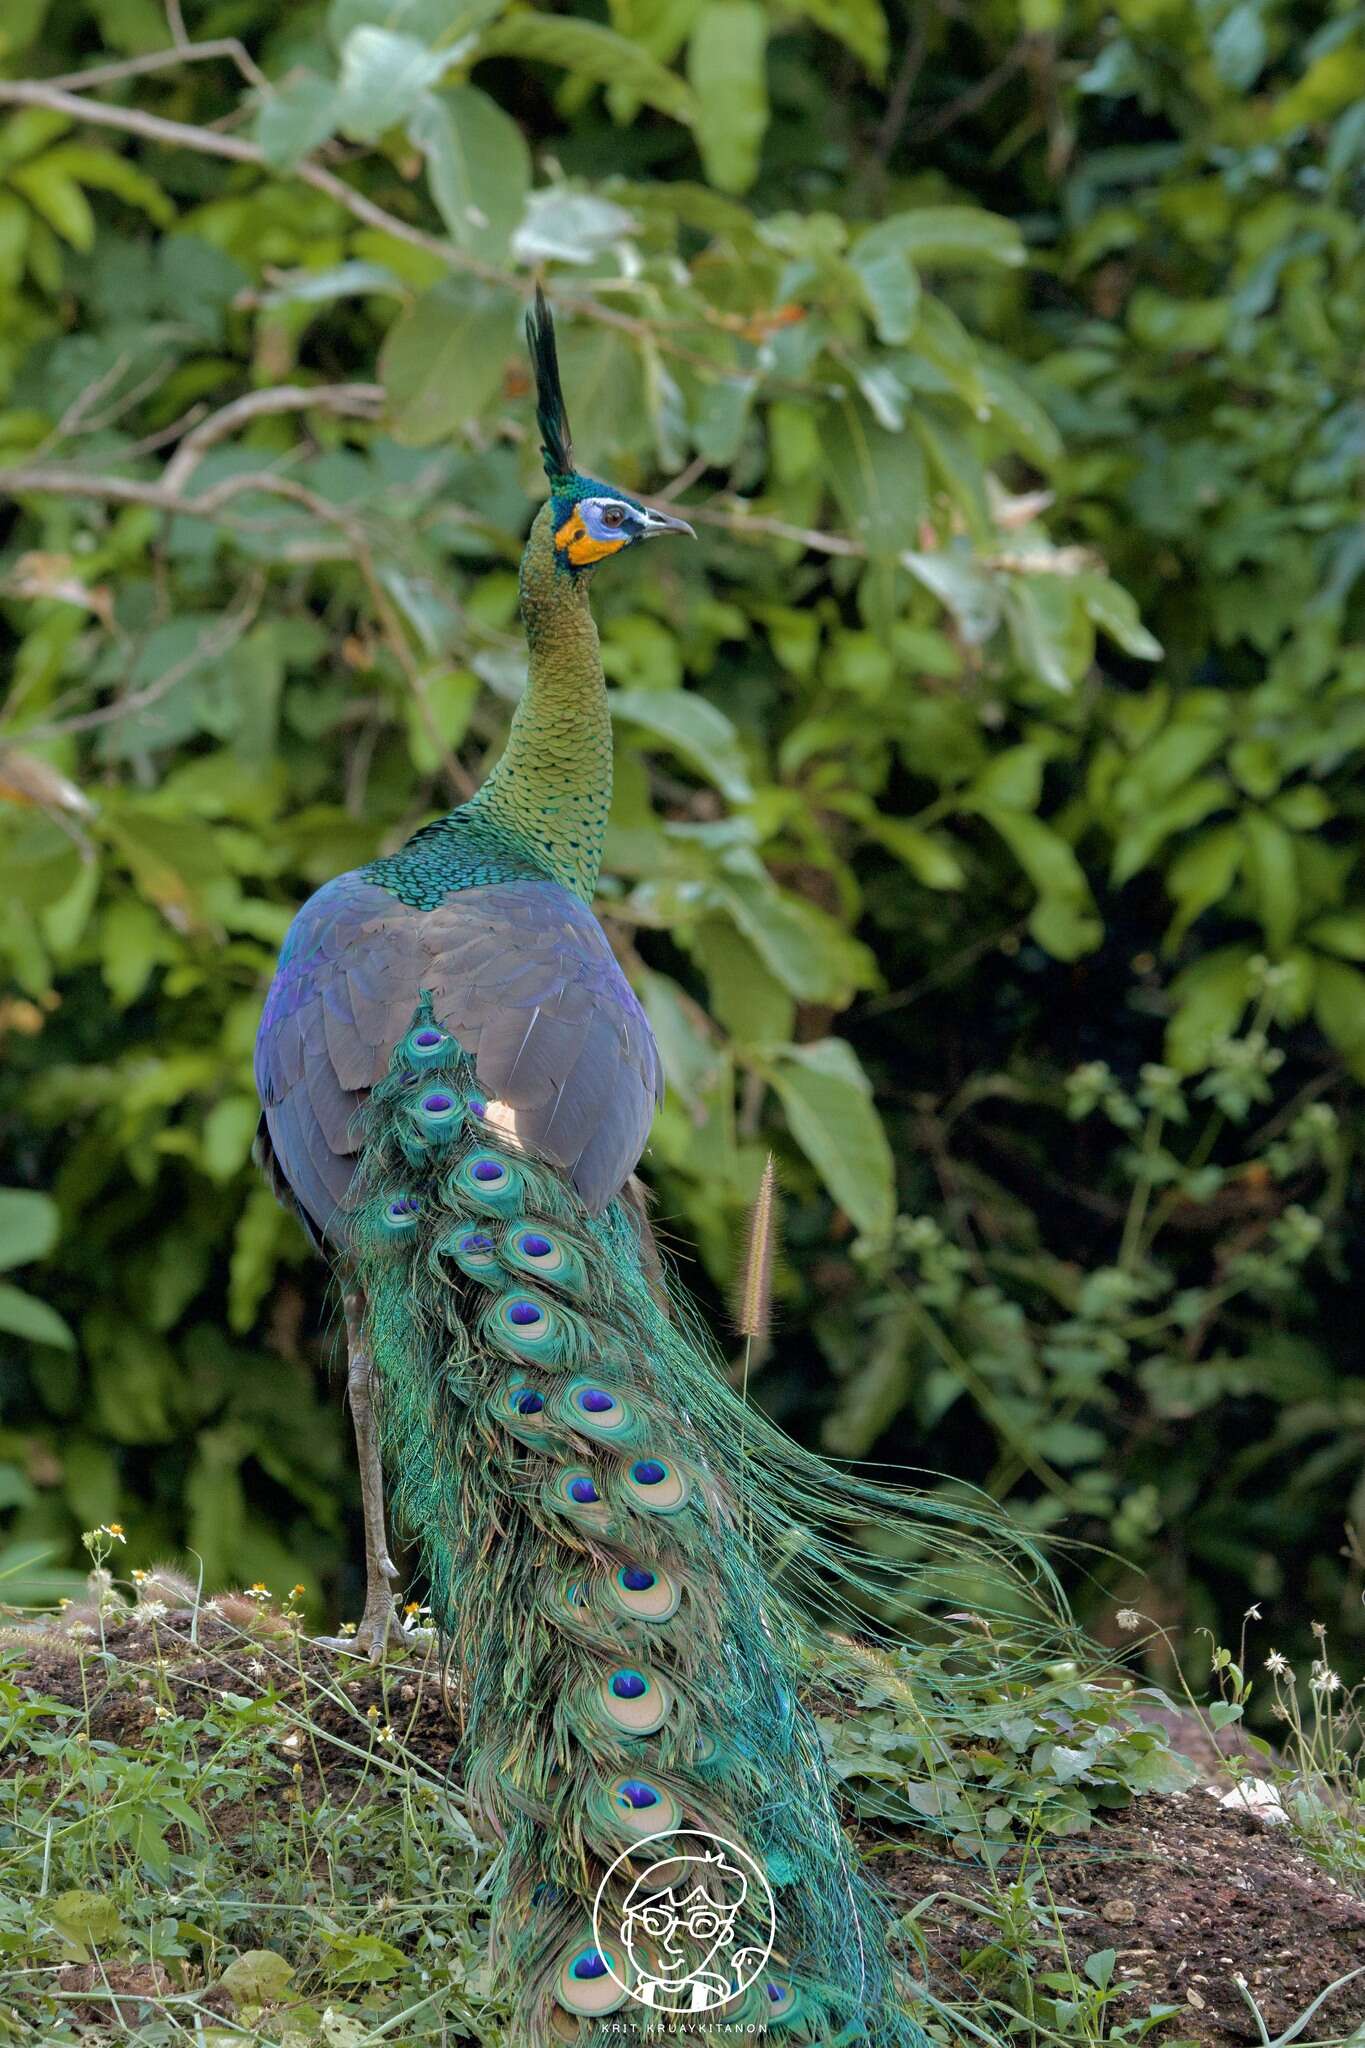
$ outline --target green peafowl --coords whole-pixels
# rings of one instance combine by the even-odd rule
[[[648,2040],[664,2029],[703,2042],[740,2030],[805,2042],[924,2048],[887,1949],[889,1918],[840,1822],[815,1720],[800,1696],[831,1615],[847,1612],[878,1574],[856,1544],[859,1528],[906,1529],[931,1546],[935,1503],[837,1473],[738,1401],[662,1276],[632,1177],[661,1094],[660,1061],[647,1020],[591,911],[611,796],[610,717],[588,587],[602,562],[689,525],[575,471],[550,315],[540,293],[527,323],[550,496],[530,527],[520,578],[530,677],[498,766],[472,798],[390,855],[321,887],[292,922],[262,1017],[255,1062],[263,1113],[258,1157],[342,1276],[365,1515],[368,1590],[359,1646],[381,1646],[391,1611],[380,1453],[401,1525],[419,1541],[436,1624],[452,1648],[467,1790],[501,1845],[491,1884],[493,1950],[513,2002],[513,2043],[588,2039],[598,2027]]]

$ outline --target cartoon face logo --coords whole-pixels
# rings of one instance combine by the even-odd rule
[[[636,2002],[665,2014],[712,2012],[737,2000],[769,1962],[775,1936],[775,1910],[772,1891],[760,1866],[744,1848],[699,1830],[679,1830],[646,1838],[623,1853],[605,1874],[594,1905],[593,1932],[613,1978]],[[625,1952],[621,1976],[611,1962],[615,1943]],[[623,1899],[619,1886],[629,1880]]]

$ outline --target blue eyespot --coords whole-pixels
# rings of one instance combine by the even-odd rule
[[[531,1415],[541,1413],[545,1404],[542,1396],[534,1391],[527,1390],[521,1393],[517,1400],[517,1411],[523,1415]]]
[[[511,1303],[507,1311],[508,1320],[516,1326],[526,1328],[534,1325],[544,1320],[543,1311],[534,1303],[523,1300],[518,1300]]]
[[[612,1692],[616,1698],[631,1700],[641,1698],[648,1690],[648,1681],[638,1672],[631,1670],[622,1670],[614,1673],[609,1684]]]
[[[613,1397],[603,1389],[585,1389],[578,1396],[578,1404],[586,1413],[599,1414],[608,1411],[616,1405]]]
[[[532,1258],[542,1258],[551,1254],[554,1249],[552,1241],[541,1234],[532,1232],[524,1232],[518,1241],[518,1249],[525,1255]]]
[[[642,1592],[651,1589],[657,1582],[655,1573],[637,1565],[623,1568],[620,1574],[620,1581],[624,1589],[635,1592]]]
[[[636,1461],[632,1468],[632,1476],[637,1484],[646,1487],[662,1483],[668,1475],[666,1466],[653,1459]]]
[[[608,1963],[599,1950],[592,1949],[584,1952],[573,1961],[570,1974],[577,1980],[592,1980],[599,1979],[608,1973]]]
[[[635,1780],[627,1780],[620,1786],[620,1798],[635,1810],[647,1809],[659,1803],[659,1792],[645,1781]]]
[[[592,1480],[584,1476],[571,1481],[567,1492],[575,1502],[582,1504],[591,1504],[599,1501],[600,1496]]]

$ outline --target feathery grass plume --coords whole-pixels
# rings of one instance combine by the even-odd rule
[[[734,1307],[738,1331],[763,1355],[770,1334],[772,1295],[772,1273],[778,1221],[774,1158],[770,1151],[767,1156],[749,1223],[747,1242]]]
[[[751,1216],[735,1311],[740,1333],[746,1338],[740,1389],[741,1410],[739,1444],[739,1468],[741,1476],[746,1474],[747,1446],[748,1383],[756,1345],[760,1362],[766,1351],[771,1322],[772,1270],[776,1229],[776,1196],[774,1156],[768,1152]],[[746,1505],[745,1524],[748,1535],[752,1538],[752,1518]]]

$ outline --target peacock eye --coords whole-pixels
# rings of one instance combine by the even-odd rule
[[[617,528],[621,526],[625,517],[623,508],[616,506],[611,506],[603,509],[601,515],[602,523],[611,528]]]

